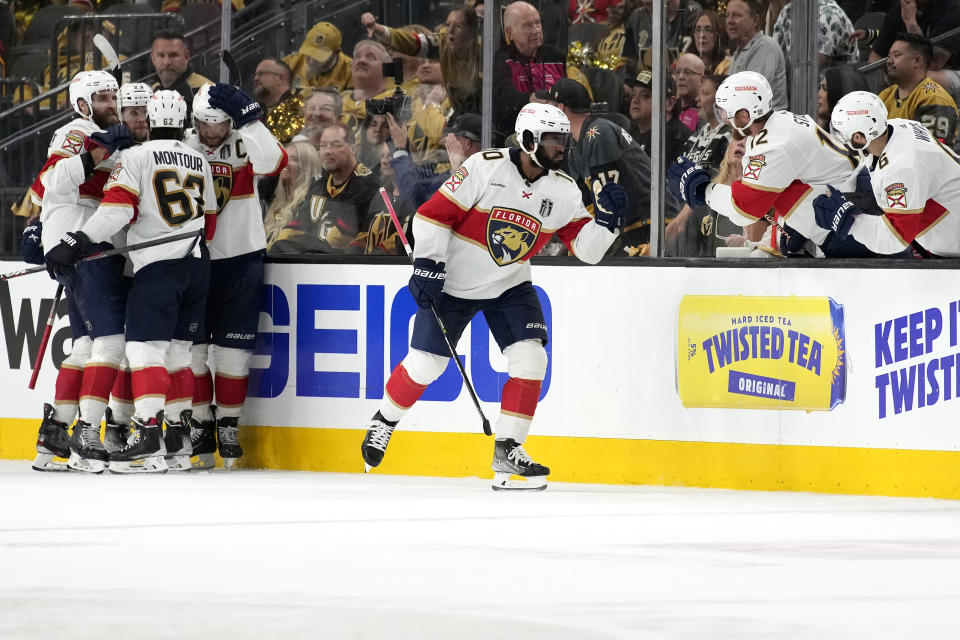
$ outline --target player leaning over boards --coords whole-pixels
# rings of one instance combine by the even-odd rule
[[[831,128],[842,141],[864,157],[870,172],[870,181],[876,202],[883,211],[883,216],[859,214],[852,204],[838,194],[832,195],[832,204],[841,229],[848,229],[854,239],[876,253],[896,254],[913,245],[935,256],[960,257],[960,158],[947,146],[932,136],[921,122],[897,118],[889,119],[886,107],[879,97],[864,90],[846,94],[837,104],[831,116]]]
[[[531,280],[530,258],[556,233],[576,256],[591,265],[599,261],[620,231],[629,204],[623,187],[611,182],[597,193],[594,219],[582,205],[578,185],[558,168],[562,166],[570,128],[568,119],[558,108],[544,104],[529,104],[520,111],[514,127],[523,149],[491,149],[472,155],[417,212],[412,225],[415,238],[414,273],[408,285],[419,307],[415,319],[410,351],[389,378],[380,408],[370,422],[360,451],[368,468],[380,465],[397,422],[447,366],[449,353],[429,305],[434,304],[454,345],[474,315],[482,310],[496,341],[508,360],[508,379],[502,391],[493,460],[494,489],[545,489],[549,468],[534,462],[523,448],[538,401],[547,365],[545,320]]]
[[[729,125],[742,137],[747,137],[747,149],[743,157],[743,177],[731,185],[711,184],[709,171],[682,157],[668,168],[670,191],[692,206],[705,205],[739,225],[746,226],[763,219],[771,209],[775,209],[777,219],[782,220],[791,239],[784,253],[799,250],[808,238],[828,255],[832,253],[837,234],[818,225],[814,201],[827,192],[826,185],[851,186],[859,164],[859,158],[819,127],[809,116],[771,108],[773,93],[767,80],[760,73],[745,71],[731,75],[717,89],[715,100],[718,120]]]
[[[199,237],[170,242],[131,253],[134,275],[126,306],[126,357],[131,368],[134,412],[126,445],[109,456],[109,471],[121,473],[166,472],[159,415],[167,398],[192,398],[193,378],[189,371],[191,343],[202,336],[209,269],[206,257],[200,253]],[[91,242],[103,241],[130,224],[125,237],[129,245],[190,231],[201,233],[206,226],[209,240],[214,229],[215,198],[209,164],[203,156],[182,143],[187,107],[182,95],[173,91],[158,91],[148,100],[147,111],[151,140],[122,152],[106,184],[102,204],[77,233],[68,234],[70,241],[62,241],[54,250],[59,264],[76,264]]]
[[[260,104],[243,90],[225,84],[203,85],[193,100],[194,131],[186,136],[184,144],[203,154],[209,160],[216,182],[217,232],[208,245],[210,257],[210,283],[206,312],[206,332],[193,347],[191,365],[195,379],[191,429],[192,453],[197,456],[201,468],[212,468],[215,446],[230,468],[243,454],[238,439],[238,420],[246,398],[249,369],[258,322],[266,238],[256,189],[261,175],[277,175],[287,165],[287,155],[280,143],[259,119],[264,114]],[[216,398],[216,441],[214,437],[214,416],[211,403]],[[212,376],[207,363],[209,350],[216,376]]]

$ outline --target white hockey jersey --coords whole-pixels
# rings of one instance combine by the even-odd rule
[[[531,279],[530,260],[556,233],[577,257],[588,263],[598,263],[617,235],[594,223],[581,201],[581,192],[571,177],[559,171],[551,171],[531,183],[521,173],[518,149],[489,149],[469,157],[419,210],[414,218],[415,256],[446,263],[445,292],[456,297],[470,299],[493,299],[508,289]]]
[[[890,254],[902,251],[914,240],[933,254],[948,257],[960,257],[960,158],[949,148],[930,136],[928,129],[917,121],[891,118],[888,122],[889,138],[882,154],[872,160],[870,176],[875,199],[884,212],[883,216],[857,215],[850,231],[857,240],[876,253]]]
[[[82,118],[76,118],[54,132],[48,151],[48,159],[30,189],[32,201],[42,206],[40,219],[43,223],[42,241],[47,250],[57,245],[67,232],[77,231],[96,209],[103,194],[103,187],[114,165],[114,156],[107,156],[97,166],[93,176],[87,180],[80,155],[83,151],[87,136],[101,129],[92,121]]]
[[[833,185],[842,191],[854,184],[859,161],[858,157],[820,127],[807,115],[799,115],[786,111],[776,111],[770,115],[763,129],[747,140],[747,147],[742,160],[743,177],[731,186],[714,184],[708,187],[706,198],[711,209],[729,218],[736,224],[745,226],[761,219],[772,209],[790,226],[819,245],[825,240],[829,232],[816,224],[812,203],[816,197],[826,192],[825,185]]]
[[[129,224],[126,243],[133,244],[191,231],[204,232],[204,215],[216,215],[216,198],[209,164],[201,154],[174,140],[154,140],[122,151],[106,184],[103,199],[98,209],[83,226],[82,231],[94,242],[102,241]],[[183,258],[189,253],[200,257],[199,244],[196,239],[184,239],[130,252],[134,272],[153,262]]]
[[[195,131],[188,131],[184,141],[187,146],[204,154],[210,164],[217,200],[217,228],[213,240],[208,244],[211,260],[228,258],[265,249],[266,243],[262,209],[257,193],[257,185],[260,176],[278,174],[287,163],[287,156],[282,146],[262,122],[255,121],[237,130],[233,130],[222,145],[216,149],[211,149],[202,143]]]

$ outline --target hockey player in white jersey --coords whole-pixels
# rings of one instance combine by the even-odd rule
[[[148,138],[149,132],[146,109],[149,99],[154,91],[145,83],[125,83],[120,87],[119,96],[121,119],[130,131],[134,142],[139,143],[145,142]]]
[[[912,245],[935,256],[960,257],[960,159],[950,148],[931,136],[923,123],[904,119],[888,119],[888,111],[878,96],[866,91],[850,92],[838,102],[831,115],[831,127],[838,138],[865,158],[874,196],[883,216],[860,214],[838,193],[820,203],[836,212],[837,225],[843,230],[848,229],[853,238],[875,253],[886,254],[900,253]]]
[[[811,240],[828,254],[830,250],[830,231],[817,225],[813,203],[815,199],[826,192],[826,184],[852,187],[859,163],[857,156],[837,142],[810,117],[783,110],[772,111],[772,91],[766,79],[756,72],[745,71],[731,75],[716,90],[715,104],[719,121],[732,125],[735,131],[749,139],[743,158],[743,177],[731,185],[713,184],[708,171],[682,157],[670,166],[668,173],[670,191],[692,206],[706,205],[743,227],[763,219],[770,211],[790,229]]]
[[[578,186],[561,170],[570,129],[567,117],[555,106],[530,103],[519,112],[515,128],[523,149],[490,149],[469,157],[428,202],[420,207],[412,223],[416,240],[414,270],[409,287],[418,305],[409,353],[395,369],[387,382],[383,401],[370,423],[360,450],[368,469],[380,464],[396,424],[426,389],[446,368],[450,355],[430,306],[434,305],[454,345],[476,312],[483,312],[493,335],[508,360],[508,378],[503,390],[493,458],[494,489],[545,489],[549,468],[533,462],[522,446],[528,434],[547,367],[547,326],[531,280],[530,259],[556,234],[580,260],[593,264],[599,261],[620,232],[629,206],[624,188],[611,182],[598,191],[593,219],[582,204]]]
[[[257,188],[261,176],[276,175],[288,164],[284,148],[259,119],[263,112],[258,102],[242,90],[225,84],[206,85],[200,88],[193,100],[194,131],[186,135],[185,144],[205,155],[211,164],[217,196],[217,233],[208,245],[211,269],[206,321],[207,334],[194,345],[191,366],[196,380],[193,407],[192,446],[200,467],[212,466],[215,447],[230,468],[242,454],[238,438],[238,422],[246,397],[249,368],[258,324],[266,240]],[[214,367],[213,377],[208,366],[208,358]],[[216,403],[216,417],[212,412],[211,401]]]
[[[130,224],[125,236],[129,244],[158,239],[188,231],[197,231],[196,238],[168,242],[131,253],[134,275],[126,306],[126,356],[131,367],[135,412],[130,424],[131,432],[124,448],[108,456],[112,473],[161,472],[167,470],[158,419],[167,397],[187,401],[191,398],[193,377],[189,369],[191,342],[201,336],[209,268],[198,243],[205,227],[212,233],[215,211],[213,181],[206,158],[181,143],[187,108],[182,95],[172,91],[159,91],[151,97],[147,107],[151,140],[122,153],[106,185],[102,204],[78,232],[72,232],[48,254],[48,261],[68,266],[77,262],[92,243],[103,241]]]
[[[105,259],[83,265],[78,269],[60,267],[54,262],[47,261],[49,272],[64,286],[69,308],[73,342],[71,353],[62,364],[57,379],[54,403],[46,404],[37,444],[38,454],[33,466],[37,470],[63,470],[53,458],[71,455],[70,467],[79,470],[102,472],[107,457],[100,441],[99,416],[94,423],[76,423],[72,440],[66,440],[67,425],[72,422],[83,399],[98,393],[95,371],[91,370],[84,388],[84,366],[92,356],[95,362],[109,363],[117,352],[116,335],[121,336],[119,349],[122,353],[123,312],[122,281],[122,257]],[[112,152],[131,143],[129,132],[117,122],[117,83],[111,74],[98,71],[82,71],[73,78],[69,87],[70,101],[78,117],[56,131],[51,142],[48,159],[32,186],[32,197],[41,204],[42,244],[48,250],[58,244],[68,232],[77,230],[96,208],[102,196],[102,189],[113,165]],[[93,249],[107,249],[109,243]]]

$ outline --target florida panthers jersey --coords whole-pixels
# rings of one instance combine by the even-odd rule
[[[99,163],[93,176],[86,178],[80,154],[84,151],[86,137],[100,129],[91,120],[76,118],[54,132],[48,151],[48,159],[31,187],[31,196],[34,202],[42,206],[41,219],[43,223],[42,242],[45,247],[52,248],[69,232],[78,230],[97,207],[103,194],[103,186],[114,164],[113,156],[107,157]]]
[[[770,115],[763,129],[747,140],[747,148],[742,160],[743,177],[731,186],[713,185],[707,189],[707,203],[712,209],[726,216],[737,224],[745,226],[761,219],[772,209],[792,227],[819,245],[829,233],[816,224],[812,204],[816,197],[826,192],[825,185],[830,184],[844,191],[845,187],[854,183],[859,162],[856,154],[847,149],[821,128],[808,115],[799,115],[786,111],[776,111]]]
[[[83,232],[94,242],[102,241],[129,224],[126,241],[131,244],[157,239],[190,231],[203,232],[205,215],[216,215],[216,198],[209,164],[201,154],[174,140],[154,140],[122,151],[106,184],[102,203],[82,228]],[[194,239],[184,239],[130,252],[134,272],[153,262],[183,258],[189,253],[199,257],[199,243]]]
[[[195,132],[188,132],[183,144],[204,154],[209,163],[213,178],[218,214],[216,232],[208,246],[212,260],[228,258],[266,249],[266,242],[261,205],[257,193],[257,184],[261,175],[277,175],[287,163],[287,156],[282,146],[261,122],[256,121],[237,130],[233,130],[222,145],[215,149],[211,149],[203,144]]]
[[[414,220],[415,256],[446,263],[445,292],[456,297],[470,299],[493,299],[508,289],[531,279],[530,260],[556,233],[579,259],[589,263],[598,263],[617,235],[594,223],[582,203],[579,188],[570,177],[560,171],[551,171],[532,182],[526,180],[520,169],[520,149],[490,149],[473,155],[444,183],[430,200],[419,208]]]
[[[953,257],[960,256],[960,158],[950,149],[931,136],[928,129],[921,122],[892,118],[888,123],[889,138],[882,154],[872,160],[870,179],[876,201],[884,212],[883,216],[858,215],[850,231],[857,240],[876,253],[890,254],[900,252],[914,240],[933,254]]]

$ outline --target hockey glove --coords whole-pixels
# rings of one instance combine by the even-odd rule
[[[817,197],[813,202],[816,224],[822,228],[832,231],[838,241],[844,240],[847,236],[855,218],[855,214],[859,212],[854,204],[848,200],[835,188],[827,185],[828,193]]]
[[[414,270],[409,282],[409,288],[418,306],[422,308],[429,308],[431,304],[439,300],[442,292],[445,280],[445,263],[437,263],[433,260],[425,258],[416,258],[414,262]]]
[[[706,189],[710,182],[709,172],[699,165],[680,155],[677,160],[668,167],[668,184],[671,194],[692,206],[700,206],[706,204],[705,195]]]
[[[227,113],[233,121],[234,126],[237,130],[250,123],[263,117],[264,112],[259,102],[242,89],[227,84],[217,83],[209,89],[210,105]]]
[[[41,238],[42,232],[42,224],[38,218],[32,218],[22,234],[20,250],[23,260],[29,264],[39,265],[44,264],[44,258]]]
[[[115,124],[102,131],[98,131],[93,133],[88,137],[87,144],[88,149],[91,145],[99,146],[106,150],[108,155],[120,150],[127,148],[133,145],[133,141],[131,133],[127,126],[123,124]]]
[[[66,237],[45,255],[47,270],[51,277],[61,283],[75,272],[75,264],[88,253],[91,243],[88,237],[81,231],[67,233]]]
[[[780,233],[779,244],[781,252],[784,256],[805,257],[806,253],[804,246],[808,239],[790,226],[784,225]]]
[[[602,187],[595,197],[594,218],[596,223],[612,232],[616,232],[622,229],[626,215],[629,210],[629,203],[626,191],[620,184],[610,182]]]

